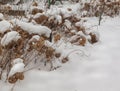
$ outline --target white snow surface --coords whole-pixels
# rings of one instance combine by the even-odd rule
[[[11,25],[8,21],[4,20],[2,21],[0,21],[0,33],[3,33],[10,29]],[[0,14],[0,16],[1,16],[1,15]]]
[[[18,58],[14,60],[13,59],[13,63],[14,63],[10,71],[9,76],[9,77],[14,75],[15,73],[19,72],[23,72],[24,70],[24,68],[25,64],[24,64],[22,59]]]
[[[84,55],[82,55],[78,52],[75,52],[70,55],[70,61],[63,65],[62,66],[62,67],[56,70],[50,72],[37,70],[32,70],[25,73],[25,78],[24,80],[17,83],[14,89],[14,91],[61,91],[120,91],[120,85],[119,87],[120,81],[120,45],[120,22],[120,17],[114,18],[108,18],[108,17],[102,21],[101,26],[93,28],[92,30],[97,30],[100,34],[100,41],[97,43],[93,45],[87,45],[84,49]],[[1,88],[0,91],[10,91],[13,85],[8,84],[1,82],[0,84]],[[91,26],[95,24],[98,24],[98,19],[96,18],[90,18],[86,24],[87,26]],[[67,46],[64,50],[67,53],[72,50],[74,46],[71,47],[71,48]],[[81,51],[84,48],[76,47],[76,49],[80,48]]]
[[[13,41],[15,41],[15,43],[18,39],[22,38],[21,37],[18,32],[14,31],[12,31],[7,33],[6,33],[1,40],[1,44],[2,46],[6,46],[7,45]]]

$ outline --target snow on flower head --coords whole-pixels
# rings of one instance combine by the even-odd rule
[[[47,37],[49,37],[51,32],[51,29],[47,28],[49,27],[38,25],[40,26],[36,25],[35,25],[31,23],[24,22],[17,20],[12,20],[12,22],[16,24],[25,31],[29,33],[29,34],[33,34],[44,35]]]
[[[12,61],[12,65],[14,65],[18,63],[23,63],[23,59],[19,58],[17,58]]]
[[[35,35],[28,41],[30,42],[36,40],[38,41],[40,38],[40,36],[39,35]]]
[[[2,21],[0,21],[0,33],[3,33],[10,29],[11,25],[8,21],[4,20]]]
[[[7,45],[13,41],[16,41],[21,38],[21,37],[18,32],[14,31],[12,31],[7,33],[6,33],[1,40],[1,44],[2,46],[6,46]]]
[[[13,65],[10,71],[9,76],[10,77],[14,75],[15,73],[19,72],[23,72],[24,70],[25,64],[23,63],[23,59],[19,58],[15,59],[14,58],[12,65],[13,63]]]

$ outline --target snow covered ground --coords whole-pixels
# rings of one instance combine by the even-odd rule
[[[62,67],[56,70],[48,72],[47,71],[33,70],[29,71],[25,73],[25,78],[23,81],[17,82],[14,88],[14,91],[120,91],[120,85],[119,87],[120,81],[120,17],[112,18],[108,18],[108,17],[102,21],[101,26],[93,28],[95,29],[93,30],[98,30],[100,34],[100,41],[97,43],[88,47],[86,47],[86,51],[84,56],[83,54],[82,58],[78,52],[77,54],[77,52],[70,55],[70,61],[63,65],[62,66]],[[10,91],[10,89],[13,85],[8,84],[4,83],[4,85],[1,81],[0,86],[0,91]],[[88,21],[86,25],[91,26],[97,24],[98,22],[97,18],[89,18]]]

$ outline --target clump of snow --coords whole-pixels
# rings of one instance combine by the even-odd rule
[[[83,11],[82,14],[82,16],[87,15],[88,12],[87,11]]]
[[[0,20],[4,19],[4,17],[2,13],[0,13]]]
[[[78,35],[86,37],[84,33],[81,31],[80,31],[76,34]]]
[[[72,11],[68,11],[67,9],[62,9],[61,12],[63,14],[64,18],[67,18],[73,15]]]
[[[13,60],[11,64],[13,65],[23,62],[23,59],[19,58],[17,58]]]
[[[25,63],[24,65],[23,60],[24,59],[18,58],[13,60],[13,65],[10,71],[9,76],[9,77],[14,75],[15,73],[19,72],[23,72],[24,70]]]
[[[39,35],[34,35],[29,41],[29,43],[33,43],[34,45],[34,42],[39,41],[40,37]]]
[[[80,36],[79,35],[75,35],[70,38],[70,42],[75,41],[75,40],[80,38]]]
[[[89,35],[87,35],[86,38],[87,40],[91,40],[91,36]]]
[[[70,29],[71,29],[72,24],[71,23],[69,20],[65,20],[65,23],[64,23],[67,28]]]
[[[49,17],[48,21],[55,20],[55,15],[54,17],[53,15]]]
[[[22,27],[22,29],[30,34],[46,35],[44,36],[49,37],[51,32],[51,29],[47,28],[49,27],[39,25],[35,25],[31,23],[22,22],[22,21],[17,20],[15,21],[18,26],[20,26],[21,29]],[[14,23],[14,20],[13,21]]]
[[[54,44],[52,43],[47,40],[45,42],[45,46],[50,47]]]
[[[34,35],[29,41],[37,40],[37,42],[40,38],[40,36],[38,35]]]
[[[64,50],[63,51],[63,47],[58,47],[60,48],[56,48],[55,52],[57,53],[61,53],[62,54]]]
[[[42,15],[46,15],[43,13],[38,13],[36,14],[35,14],[33,18],[36,19],[34,18],[38,18]]]
[[[55,17],[57,23],[58,21],[58,24],[61,24],[62,22],[62,17],[59,15],[56,15]]]
[[[1,40],[1,44],[2,46],[6,46],[7,45],[13,41],[16,41],[21,38],[21,37],[18,32],[14,31],[10,31],[12,32],[9,32],[3,36],[3,38]]]
[[[3,33],[10,29],[11,25],[10,22],[9,22],[5,20],[1,21],[0,22],[0,33]]]
[[[81,20],[80,22],[76,22],[75,25],[76,26],[78,27],[81,26],[82,22],[81,24]]]
[[[14,3],[15,4],[17,4],[21,1],[19,0],[15,0]]]
[[[76,33],[76,30],[71,30],[72,33]]]

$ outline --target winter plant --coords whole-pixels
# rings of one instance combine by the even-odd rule
[[[98,34],[96,31],[88,31],[89,27],[88,29],[84,24],[86,22],[85,17],[92,17],[94,16],[99,17],[99,24],[100,24],[102,17],[106,15],[107,16],[114,17],[114,16],[119,14],[120,12],[120,2],[118,1],[110,1],[110,2],[102,0],[92,0],[89,2],[84,3],[80,0],[75,0],[77,1],[72,0],[71,3],[75,3],[77,8],[71,7],[57,7],[54,5],[50,5],[53,4],[57,1],[55,0],[49,0],[47,1],[50,7],[48,8],[44,6],[46,2],[42,2],[42,7],[39,2],[39,0],[30,1],[29,4],[25,2],[24,4],[22,0],[17,0],[13,1],[13,2],[9,0],[4,3],[4,0],[1,0],[0,3],[0,36],[0,79],[8,82],[12,84],[16,83],[19,80],[23,80],[25,76],[24,75],[25,72],[35,68],[41,70],[50,70],[48,71],[54,70],[60,67],[62,63],[65,63],[69,61],[69,54],[77,50],[74,50],[68,54],[64,54],[65,49],[68,43],[73,46],[85,47],[85,46],[89,44],[91,45],[99,41]],[[59,0],[63,5],[65,1]],[[8,2],[12,2],[12,4],[7,4],[5,3],[10,3]],[[23,6],[28,5],[28,8]],[[104,2],[104,7],[102,6],[103,4]],[[80,51],[82,50],[78,50],[76,51]]]

